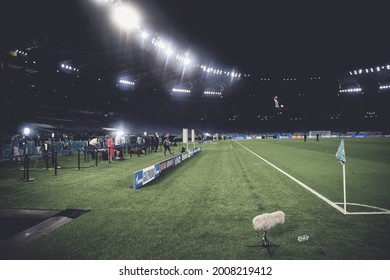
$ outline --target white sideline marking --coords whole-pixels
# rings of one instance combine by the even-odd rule
[[[346,215],[357,215],[362,214],[360,215],[379,214],[390,214],[390,210],[373,206],[366,205],[362,204],[351,203],[347,203],[347,205],[353,205],[371,208],[383,211],[384,212],[344,212],[343,208],[337,205],[338,203],[333,202],[327,198],[312,189],[297,179],[276,166],[267,160],[263,158],[254,152],[235,140],[233,140],[233,141],[241,146],[248,151],[268,164],[277,170],[309,191],[342,213]]]
[[[234,142],[238,144],[251,153],[265,162],[289,178],[300,185],[304,188],[312,193],[339,211],[344,214],[344,209],[333,202],[319,193],[315,191],[294,177],[284,171],[273,164],[267,160],[263,158],[251,150],[244,146],[240,143],[234,140]]]

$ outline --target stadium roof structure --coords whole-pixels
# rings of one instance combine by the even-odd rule
[[[387,19],[385,3],[377,1],[362,2],[350,1],[335,2],[291,1],[212,0],[183,1],[179,0],[106,0],[38,1],[16,0],[2,4],[0,29],[2,70],[6,69],[9,89],[48,99],[43,92],[63,95],[62,104],[72,96],[85,94],[87,99],[103,107],[112,102],[113,89],[126,96],[169,98],[172,94],[217,100],[232,98],[241,99],[263,94],[272,102],[272,95],[283,95],[287,83],[300,97],[305,88],[301,86],[294,88],[294,81],[306,83],[310,90],[327,94],[355,88],[364,83],[374,89],[380,86],[386,86],[390,71],[387,67],[381,72],[355,76],[356,71],[385,66],[390,62],[389,53],[390,41],[387,37]],[[135,10],[135,14],[125,15],[121,23],[134,25],[123,28],[113,22],[113,11],[123,7]],[[226,119],[235,119],[235,111],[210,108]],[[128,99],[121,110],[142,111]],[[321,79],[322,83],[315,86],[310,83]],[[77,104],[77,98],[67,103]],[[253,112],[255,118],[264,118]],[[199,113],[189,113],[197,118]],[[139,16],[139,22],[131,21]]]

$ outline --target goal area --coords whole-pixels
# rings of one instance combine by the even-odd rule
[[[311,138],[315,138],[317,135],[318,133],[319,137],[324,138],[330,138],[331,136],[331,131],[309,131],[309,133],[308,137]]]

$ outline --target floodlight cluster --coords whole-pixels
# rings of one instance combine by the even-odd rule
[[[135,11],[132,7],[125,5],[116,5],[116,6],[112,11],[112,18],[115,23],[121,28],[127,30],[131,30],[139,26],[139,24],[140,20],[139,15],[136,10]]]
[[[17,49],[13,52],[15,52],[19,55],[26,56],[28,55],[27,52],[25,52]]]
[[[127,80],[121,79],[120,78],[119,83],[127,85],[135,85],[135,83]]]
[[[390,65],[385,65],[387,66],[380,66],[368,68],[355,70],[349,72],[350,75],[357,75],[366,74],[370,73],[379,72],[383,70],[390,70]]]
[[[383,85],[385,86],[380,86],[379,89],[382,90],[389,90],[390,89],[390,85]]]
[[[169,45],[163,41],[159,39],[153,38],[151,42],[152,44],[156,46],[160,49],[164,50],[167,56],[168,56],[172,55],[174,51],[172,49],[170,45]],[[141,31],[141,36],[144,40],[145,39],[148,37],[148,33],[144,31],[142,33]]]
[[[290,120],[293,121],[299,121],[304,119],[300,117],[299,117],[290,117]]]
[[[173,87],[172,92],[177,93],[190,93],[191,91],[187,89],[174,88]]]
[[[237,115],[232,116],[230,119],[229,117],[229,121],[235,121],[240,117]]]
[[[61,63],[61,68],[65,70],[75,71],[79,72],[79,69],[71,66],[72,65],[62,64]]]
[[[344,93],[349,92],[347,93],[352,92],[360,92],[363,90],[360,88],[349,88],[351,89],[346,89],[338,91],[341,93]]]
[[[239,78],[241,77],[241,73],[235,73],[233,70],[232,72],[215,68],[211,67],[208,67],[204,65],[201,65],[200,67],[203,71],[211,74],[222,75],[230,76],[232,78]],[[249,75],[248,76],[249,78]]]
[[[204,94],[207,95],[222,95],[222,93],[221,92],[211,91],[204,91]]]
[[[186,65],[188,65],[191,61],[186,54],[185,56],[177,54],[176,57],[177,60],[181,61]]]

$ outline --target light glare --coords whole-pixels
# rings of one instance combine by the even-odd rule
[[[118,6],[113,9],[113,19],[116,24],[120,27],[128,30],[137,27],[140,21],[138,13],[133,9],[129,7],[123,6]]]

